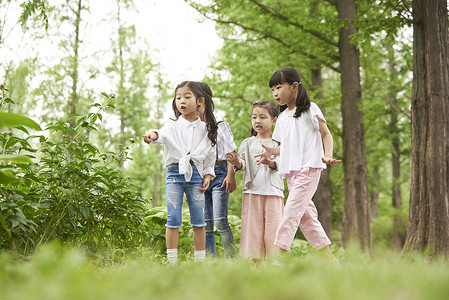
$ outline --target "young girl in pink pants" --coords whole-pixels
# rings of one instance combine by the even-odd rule
[[[333,140],[321,111],[315,103],[311,102],[306,89],[302,84],[299,72],[292,68],[285,68],[275,72],[270,79],[269,84],[274,98],[281,108],[282,113],[279,115],[272,138],[281,144],[277,147],[264,147],[267,151],[256,156],[260,157],[260,163],[266,164],[270,163],[272,155],[280,155],[279,174],[287,180],[289,194],[284,211],[284,215],[277,230],[274,244],[284,251],[289,251],[298,227],[300,228],[308,242],[316,249],[325,249],[327,257],[331,260],[336,259],[328,247],[331,243],[318,219],[317,211],[312,198],[318,186],[321,170],[326,168],[326,164],[335,165],[341,161],[332,158],[333,150]]]
[[[264,165],[258,164],[255,155],[264,152],[264,146],[273,147],[279,145],[271,138],[272,126],[275,124],[278,113],[277,107],[275,103],[270,101],[258,101],[253,104],[251,137],[243,140],[239,148],[238,157],[234,152],[227,155],[228,161],[234,165],[236,171],[244,171],[244,177],[241,222],[240,256],[249,257],[257,261],[264,258],[270,258],[279,254],[279,247],[274,246],[274,242],[276,235],[276,231],[282,218],[284,205],[283,198],[283,190],[284,186],[282,178],[278,174],[276,157],[270,157],[271,162]]]

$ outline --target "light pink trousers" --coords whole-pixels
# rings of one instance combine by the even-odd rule
[[[270,258],[280,253],[280,249],[273,245],[278,227],[283,215],[284,202],[282,197],[271,195],[243,194],[241,220],[240,256],[255,258],[259,259],[265,257]]]
[[[312,168],[304,168],[299,171],[293,172],[286,177],[289,191],[289,195],[286,204],[283,217],[276,234],[276,238],[274,244],[280,248],[289,251],[298,228],[299,227],[307,240],[315,249],[322,249],[331,243],[318,219],[318,213],[312,199],[318,185],[322,169]]]

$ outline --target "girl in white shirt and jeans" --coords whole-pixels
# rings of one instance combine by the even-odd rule
[[[214,258],[217,258],[215,231],[216,228],[220,236],[224,252],[224,256],[228,258],[235,256],[236,252],[234,242],[234,237],[228,221],[228,214],[230,198],[230,194],[235,190],[236,186],[234,169],[230,163],[228,167],[226,155],[236,150],[232,132],[228,123],[224,121],[218,121],[216,152],[215,179],[211,180],[209,188],[205,193],[205,207],[206,237],[206,256]],[[199,82],[206,96],[212,97],[213,93],[209,85],[204,82]],[[204,106],[199,107],[201,120],[205,121],[206,115],[205,116]]]
[[[152,130],[143,136],[144,141],[149,144],[154,141],[165,145],[164,154],[164,160],[167,168],[166,185],[167,218],[166,231],[167,260],[171,263],[177,262],[178,229],[181,225],[183,196],[185,192],[190,212],[190,224],[193,228],[193,241],[195,261],[205,260],[205,226],[204,213],[205,199],[204,192],[208,189],[210,182],[215,176],[214,170],[215,162],[215,147],[217,135],[217,126],[213,112],[213,103],[211,98],[205,96],[198,82],[184,81],[176,87],[172,106],[177,120],[171,120],[159,130]],[[198,108],[204,106],[206,122],[200,121]]]
[[[332,158],[333,150],[333,140],[328,128],[324,117],[318,106],[310,100],[305,88],[302,84],[299,72],[292,68],[285,68],[275,72],[270,79],[269,84],[274,98],[283,111],[279,116],[273,134],[273,139],[281,143],[279,147],[265,147],[266,151],[257,156],[261,157],[260,163],[267,164],[271,162],[271,155],[280,154],[279,171],[280,175],[287,179],[289,193],[284,212],[284,216],[277,231],[274,244],[284,251],[289,251],[298,227],[298,225],[308,242],[316,249],[325,249],[327,257],[331,261],[335,259],[329,248],[331,243],[318,219],[317,211],[312,198],[318,186],[321,170],[326,168],[326,164],[334,165],[341,161]]]

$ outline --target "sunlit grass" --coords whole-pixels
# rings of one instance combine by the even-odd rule
[[[41,248],[30,261],[16,260],[9,254],[0,254],[0,299],[183,299],[399,299],[449,299],[449,263],[445,261],[430,261],[418,255],[402,257],[394,253],[385,252],[372,258],[354,251],[341,251],[337,253],[340,261],[336,264],[326,263],[319,254],[312,252],[303,255],[295,253],[256,264],[249,260],[238,258],[231,260],[220,259],[201,263],[194,263],[189,256],[184,256],[177,265],[166,265],[162,256],[144,249],[133,255],[116,260],[93,258],[75,248],[63,249],[58,245],[48,245]]]

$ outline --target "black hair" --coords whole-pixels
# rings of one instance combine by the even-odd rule
[[[208,132],[208,137],[212,143],[212,147],[216,145],[217,137],[217,132],[218,128],[217,123],[215,117],[213,113],[214,109],[214,104],[212,98],[212,92],[209,87],[210,93],[206,92],[203,84],[208,84],[194,81],[184,81],[178,85],[175,89],[175,95],[173,99],[172,106],[176,118],[178,119],[181,114],[176,106],[176,93],[178,89],[184,87],[188,87],[192,92],[195,96],[197,100],[200,98],[204,98],[205,108],[206,125],[206,129]]]
[[[306,89],[302,83],[302,80],[300,74],[297,70],[293,68],[288,67],[279,70],[274,73],[271,77],[269,81],[269,87],[271,88],[276,85],[287,83],[293,85],[295,82],[299,83],[297,96],[295,104],[296,106],[296,110],[294,116],[296,118],[300,116],[304,112],[308,111],[310,107],[311,103],[310,98],[308,94]],[[285,105],[280,106],[280,111],[286,110],[287,106]]]
[[[205,82],[197,82],[199,83],[201,88],[205,94],[206,94],[212,98],[213,96],[212,90],[211,89],[209,85]]]
[[[271,101],[260,101],[260,100],[253,103],[253,110],[257,107],[265,108],[268,112],[272,119],[276,118],[279,114],[279,111],[275,103]],[[257,134],[257,132],[253,129],[255,128],[251,128],[251,136],[256,136]]]

